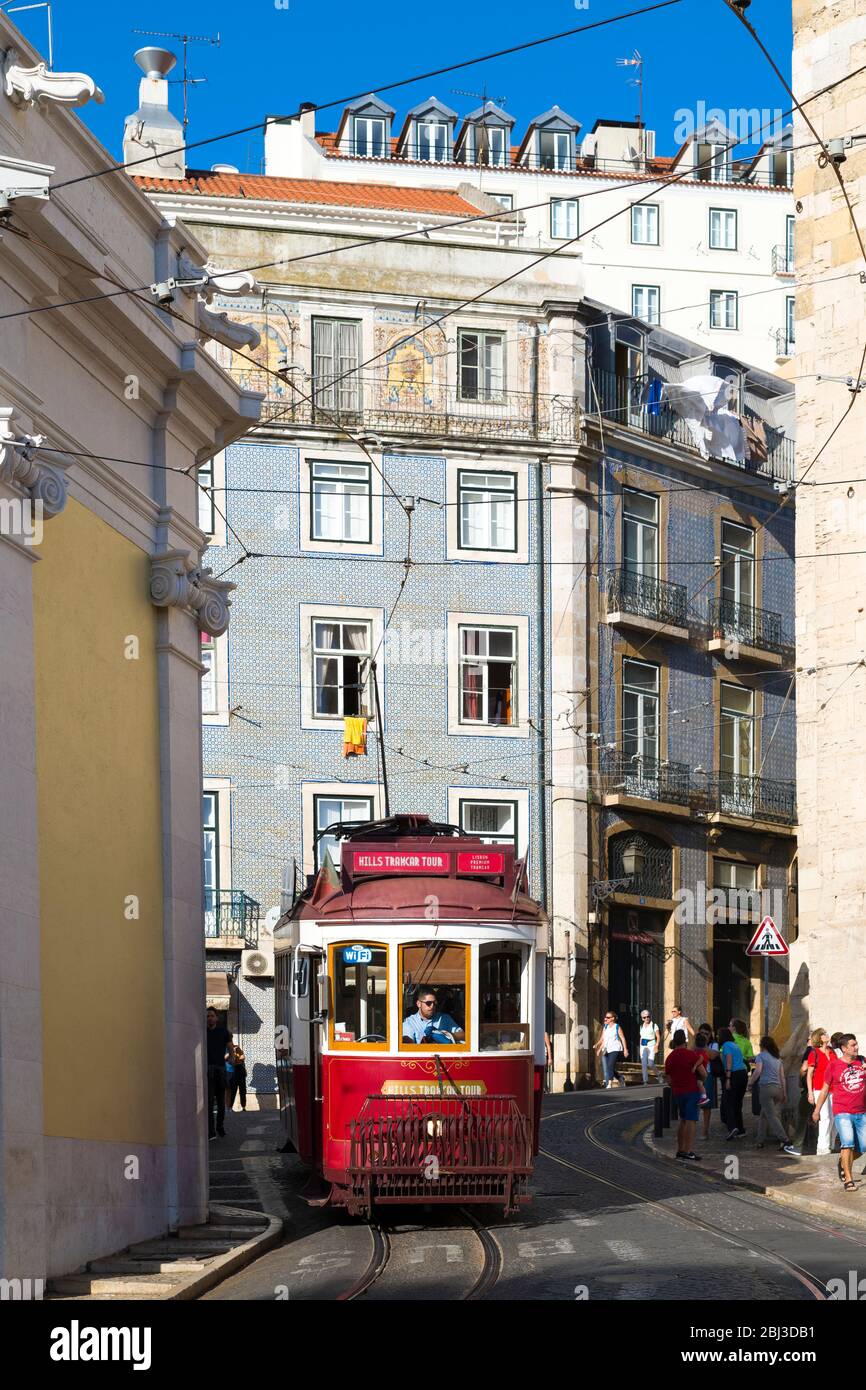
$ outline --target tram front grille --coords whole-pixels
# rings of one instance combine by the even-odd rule
[[[370,1095],[350,1127],[351,1146],[350,1175],[353,1197],[365,1207],[371,1198],[380,1202],[504,1202],[509,1209],[525,1196],[532,1163],[530,1120],[521,1113],[513,1096],[456,1096]]]

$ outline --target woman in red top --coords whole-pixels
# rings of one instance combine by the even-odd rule
[[[816,1029],[811,1036],[812,1049],[807,1057],[806,1066],[807,1092],[810,1105],[814,1106],[817,1094],[822,1090],[829,1060],[836,1055],[830,1044],[830,1036],[825,1029]],[[821,1109],[818,1126],[817,1156],[831,1154],[836,1129],[833,1122],[832,1100],[829,1093]]]

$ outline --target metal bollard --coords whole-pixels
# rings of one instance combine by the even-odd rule
[[[654,1138],[663,1137],[664,1129],[663,1104],[663,1099],[661,1095],[654,1097]]]
[[[663,1125],[668,1128],[671,1123],[671,1093],[669,1088],[665,1087],[661,1096],[663,1111]]]

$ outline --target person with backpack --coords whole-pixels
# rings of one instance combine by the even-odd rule
[[[762,1150],[767,1130],[779,1140],[779,1151],[790,1157],[801,1157],[800,1151],[790,1143],[777,1109],[783,1102],[785,1094],[784,1071],[777,1044],[770,1034],[760,1039],[759,1051],[751,1077],[751,1088],[760,1087],[760,1113],[757,1126],[756,1147]]]
[[[649,1010],[645,1009],[641,1011],[640,1038],[640,1050],[643,1084],[647,1086],[649,1069],[652,1068],[656,1074],[656,1082],[659,1078],[655,1065],[655,1059],[660,1049],[660,1031],[657,1024],[653,1021]]]
[[[712,1111],[718,1107],[718,1081],[724,1078],[724,1069],[719,1054],[719,1046],[714,1037],[710,1023],[702,1023],[696,1035],[695,1048],[703,1056],[706,1075],[704,1083],[705,1100],[700,1106],[702,1130],[702,1139],[708,1140]]]
[[[595,1046],[595,1052],[602,1055],[605,1089],[611,1089],[615,1079],[618,1085],[624,1084],[617,1075],[617,1069],[621,1062],[628,1059],[628,1049],[624,1034],[618,1022],[616,1013],[610,1010],[605,1015],[601,1034]]]

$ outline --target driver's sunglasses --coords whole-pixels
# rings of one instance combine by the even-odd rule
[[[435,999],[427,999],[419,1001],[422,1006],[428,1006],[433,1007],[435,1004]]]

